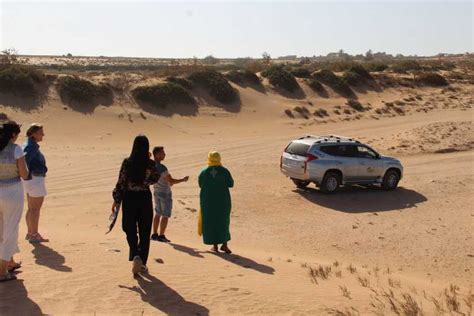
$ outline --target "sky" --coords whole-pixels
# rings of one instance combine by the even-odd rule
[[[220,58],[259,57],[266,51],[273,57],[288,55],[308,56],[323,55],[342,49],[351,54],[363,54],[370,49],[374,52],[381,51],[396,54],[427,56],[442,53],[458,53],[473,52],[473,1],[350,1],[216,1],[212,2],[114,1],[32,1],[28,2],[0,0],[0,49],[14,48],[22,55],[58,55],[69,54],[87,56],[113,56],[179,58],[203,57],[210,55]]]

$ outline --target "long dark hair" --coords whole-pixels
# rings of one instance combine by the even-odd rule
[[[145,179],[146,171],[149,159],[149,141],[147,137],[143,135],[138,135],[134,140],[132,150],[130,155],[128,161],[127,175],[131,182],[135,184],[142,184]]]
[[[9,143],[12,138],[15,134],[19,134],[21,132],[20,127],[20,125],[13,121],[7,121],[0,125],[0,151],[2,151]]]

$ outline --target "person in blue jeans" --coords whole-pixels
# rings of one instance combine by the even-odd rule
[[[160,174],[160,178],[154,186],[155,215],[153,223],[153,233],[151,237],[151,240],[163,242],[170,242],[170,240],[166,238],[165,233],[168,224],[168,220],[171,216],[173,203],[171,187],[172,185],[188,181],[189,177],[187,176],[181,179],[174,179],[170,174],[166,166],[161,163],[165,159],[166,155],[163,147],[159,146],[153,149],[153,154],[157,169]],[[158,235],[158,228],[160,228],[160,232]]]

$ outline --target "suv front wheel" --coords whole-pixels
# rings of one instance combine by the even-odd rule
[[[332,193],[336,192],[341,184],[341,178],[339,174],[335,172],[330,172],[326,173],[321,183],[320,188],[322,192],[327,193]]]
[[[391,190],[395,189],[398,185],[400,178],[398,172],[392,169],[387,171],[383,178],[382,187],[383,189],[387,190]]]

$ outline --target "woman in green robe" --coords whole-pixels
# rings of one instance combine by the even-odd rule
[[[229,230],[231,206],[231,199],[229,190],[234,184],[233,178],[228,170],[222,166],[219,152],[210,152],[208,156],[208,167],[203,170],[199,176],[201,214],[202,218],[202,231],[204,244],[213,245],[212,251],[219,252],[218,245],[222,244],[220,249],[226,253],[232,253],[228,247],[227,243],[231,238]]]

